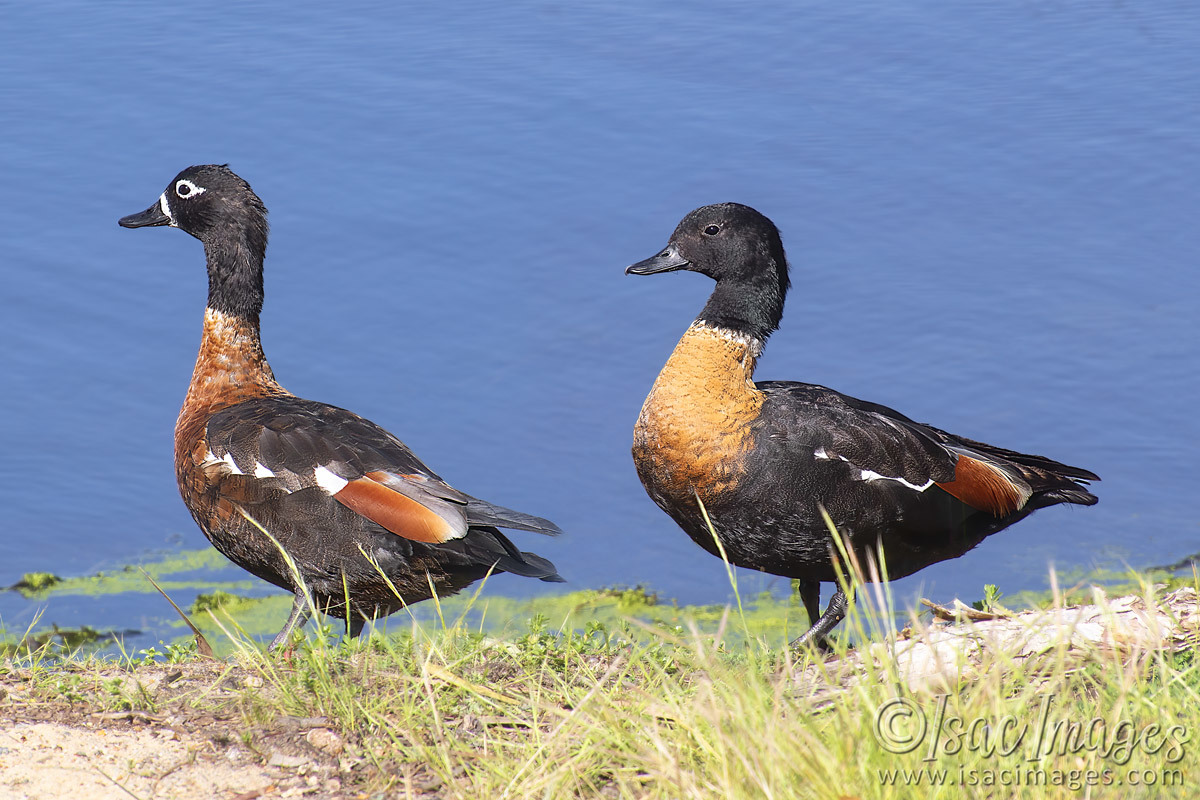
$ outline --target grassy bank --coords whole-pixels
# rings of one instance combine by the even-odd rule
[[[590,617],[575,607],[558,619],[538,614],[522,629],[492,632],[468,615],[447,615],[362,641],[341,642],[326,628],[284,656],[266,655],[220,611],[206,615],[229,656],[202,664],[186,646],[110,659],[80,657],[61,661],[45,649],[7,659],[3,679],[26,709],[63,707],[126,718],[130,726],[197,717],[228,720],[228,733],[204,735],[269,759],[264,744],[297,719],[326,733],[296,740],[296,762],[322,763],[338,788],[313,788],[307,796],[388,797],[886,798],[895,797],[1191,797],[1200,774],[1200,677],[1185,618],[1183,647],[1156,650],[1118,643],[1067,656],[1069,631],[1029,658],[982,651],[961,679],[917,688],[865,643],[883,641],[893,629],[885,595],[861,594],[832,653],[791,653],[756,617],[752,604],[697,621],[678,608],[666,619],[633,619],[620,613],[621,594],[609,596],[615,613]],[[1142,585],[1143,602],[1156,603],[1155,589]]]

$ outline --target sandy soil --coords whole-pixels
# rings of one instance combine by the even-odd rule
[[[110,800],[165,798],[240,800],[281,797],[330,798],[357,797],[355,775],[364,762],[319,718],[280,717],[269,726],[247,727],[235,701],[242,682],[255,679],[222,666],[192,665],[142,668],[133,676],[119,668],[101,676],[63,671],[60,691],[47,690],[44,676],[38,688],[20,670],[0,675],[0,800],[43,800],[51,798]],[[155,713],[100,711],[72,691],[82,681],[119,691],[145,692]]]

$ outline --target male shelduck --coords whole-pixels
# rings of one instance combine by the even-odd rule
[[[824,614],[818,617],[819,583],[835,581],[833,538],[821,514],[824,510],[864,565],[867,552],[882,546],[889,578],[901,578],[934,563],[963,555],[986,538],[1043,507],[1063,503],[1091,505],[1098,501],[1083,485],[1099,478],[1087,470],[969,440],[914,421],[885,406],[859,400],[821,386],[785,381],[754,382],[753,374],[767,338],[778,328],[790,280],[778,228],[765,216],[745,205],[726,203],[697,208],[682,219],[663,252],[627,268],[626,274],[645,275],[685,269],[714,278],[717,286],[702,311],[685,332],[648,394],[635,426],[632,452],[638,474],[649,496],[708,552],[720,554],[701,508],[702,503],[730,563],[795,579],[812,626],[795,643],[821,642],[846,614],[847,598],[838,586]]]

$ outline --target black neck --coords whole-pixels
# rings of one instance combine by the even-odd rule
[[[257,330],[264,297],[263,282],[263,263],[265,255],[266,241],[265,235],[256,235],[256,230],[248,229],[235,236],[224,236],[218,241],[204,241],[209,279],[208,307],[219,312],[241,318]]]
[[[696,320],[705,324],[744,333],[764,343],[772,332],[776,330],[782,317],[786,286],[781,284],[777,276],[764,274],[753,279],[721,279]]]

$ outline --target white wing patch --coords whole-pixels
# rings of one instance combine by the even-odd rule
[[[335,495],[339,492],[347,485],[348,481],[342,478],[323,466],[318,466],[313,474],[316,482],[319,487],[331,495]]]
[[[222,457],[218,457],[209,448],[205,453],[204,460],[200,466],[204,468],[214,467],[219,465],[231,475],[242,475],[246,474],[237,466],[232,453],[227,453]],[[274,471],[260,462],[256,461],[252,476],[259,479],[278,477]],[[329,476],[338,481],[342,480],[330,472]],[[289,487],[286,491],[293,491]]]
[[[916,485],[902,478],[883,475],[868,469],[860,469],[857,479],[868,482],[876,480],[889,480],[898,482],[918,492],[924,492],[936,483],[930,478],[924,485]],[[829,453],[823,446],[814,451],[814,457],[820,460],[831,460],[836,459],[848,463],[852,463],[843,456]]]
[[[934,485],[934,481],[930,478],[924,485],[916,485],[902,478],[896,477],[886,476],[867,469],[860,469],[860,479],[865,481],[882,480],[889,480],[898,482],[918,492],[922,492]]]

